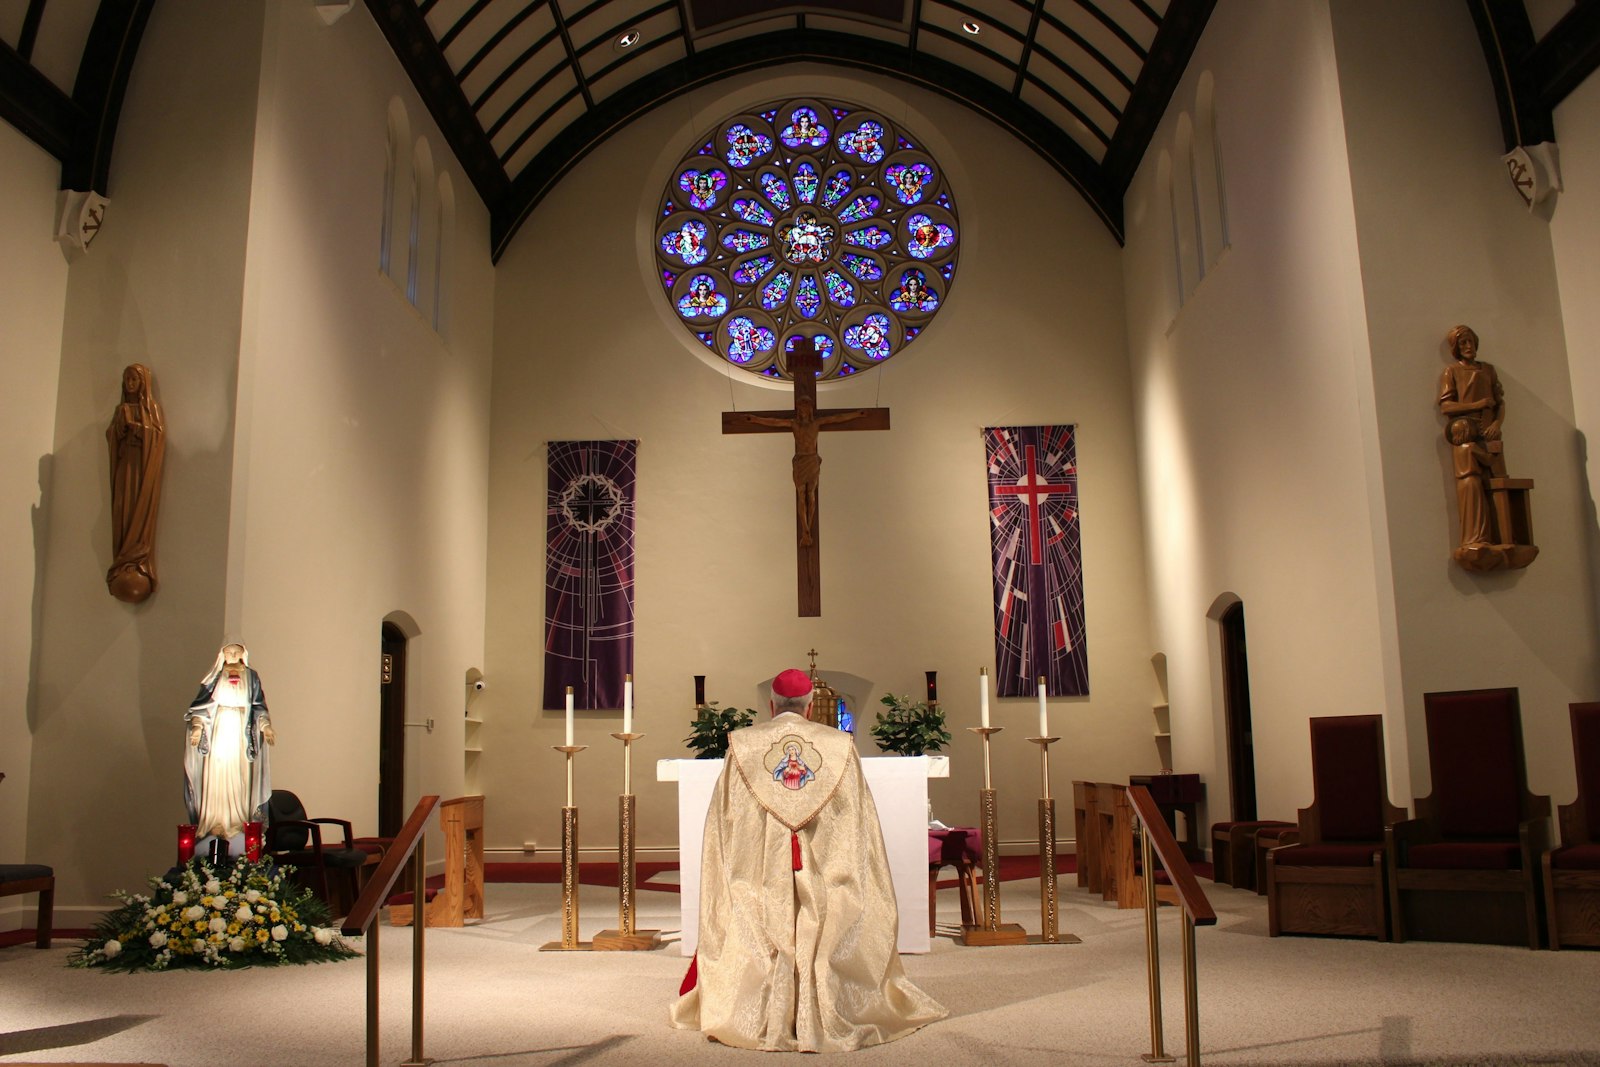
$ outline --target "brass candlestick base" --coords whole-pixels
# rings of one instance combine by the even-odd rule
[[[542,945],[540,951],[586,951],[592,948],[591,944],[579,941],[578,808],[573,804],[574,788],[574,762],[576,754],[585,750],[589,746],[577,745],[552,746],[566,756],[567,804],[562,810],[562,940]]]
[[[1081,944],[1081,937],[1059,931],[1059,910],[1057,888],[1057,866],[1054,799],[1050,796],[1049,773],[1049,745],[1061,739],[1058,737],[1032,737],[1027,740],[1040,746],[1041,758],[1041,795],[1038,805],[1040,860],[1041,928],[1038,944]]]
[[[968,946],[993,946],[1026,944],[1028,939],[1026,933],[1020,925],[1000,922],[998,855],[997,796],[995,789],[987,787],[980,791],[981,829],[983,836],[983,861],[984,883],[979,924],[963,927],[962,943]],[[997,732],[998,728],[974,728],[984,736],[987,770],[987,747],[990,733]]]
[[[619,797],[619,846],[618,850],[619,924],[617,928],[603,931],[593,938],[592,947],[598,951],[646,951],[661,947],[660,930],[636,930],[636,799],[631,790],[631,743],[644,735],[635,733],[614,733],[610,736],[622,741],[624,748],[624,791]]]

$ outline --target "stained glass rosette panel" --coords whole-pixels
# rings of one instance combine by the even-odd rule
[[[884,115],[846,102],[816,98],[790,98],[732,115],[702,135],[681,158],[661,198],[653,250],[663,291],[679,320],[699,342],[742,371],[785,378],[786,353],[796,336],[811,336],[823,360],[822,378],[844,377],[883,363],[914,342],[943,305],[956,271],[960,234],[956,205],[943,170],[918,137]]]

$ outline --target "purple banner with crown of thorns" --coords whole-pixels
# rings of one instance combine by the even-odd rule
[[[586,709],[620,709],[623,702],[625,676],[632,672],[634,644],[634,526],[637,441],[551,441],[548,446],[546,594],[543,709],[564,709],[566,686],[573,687],[575,707]]]

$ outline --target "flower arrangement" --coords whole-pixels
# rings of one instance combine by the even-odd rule
[[[291,879],[292,868],[241,859],[220,870],[197,858],[186,865],[176,878],[151,878],[152,894],[113,893],[123,903],[96,923],[94,936],[68,959],[70,965],[128,971],[202,965],[222,967],[335,961],[360,955],[330,922],[325,905]]]
[[[945,727],[945,714],[939,705],[892,694],[881,697],[881,702],[890,710],[878,713],[871,731],[881,751],[914,756],[936,751],[951,741],[951,735]]]

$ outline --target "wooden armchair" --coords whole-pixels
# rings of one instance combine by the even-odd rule
[[[1558,807],[1562,847],[1543,854],[1542,868],[1550,949],[1558,949],[1568,945],[1600,947],[1600,703],[1575,703],[1570,706],[1578,789],[1576,802]]]
[[[1298,810],[1299,841],[1268,850],[1265,883],[1271,936],[1287,933],[1346,935],[1389,940],[1384,837],[1385,827],[1405,817],[1405,811],[1388,801],[1381,715],[1311,718],[1310,733],[1314,798],[1310,807]]]
[[[1517,689],[1507,689],[1427,693],[1424,698],[1432,793],[1416,800],[1416,818],[1395,823],[1386,836],[1392,928],[1396,942],[1409,939],[1527,945],[1537,950],[1541,941],[1539,860],[1550,844],[1549,797],[1532,795],[1527,788]]]

